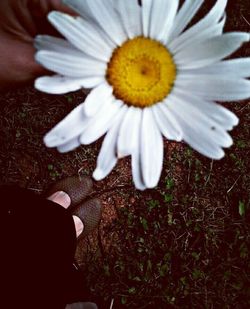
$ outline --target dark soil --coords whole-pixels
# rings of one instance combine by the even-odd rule
[[[102,299],[101,308],[250,308],[250,168],[250,101],[226,104],[240,119],[240,124],[233,131],[234,146],[227,150],[225,158],[220,161],[212,161],[194,152],[186,144],[165,142],[165,155],[164,166],[159,186],[154,190],[136,191],[132,182],[129,158],[121,160],[110,176],[103,181],[96,183],[92,196],[100,197],[104,205],[103,218],[99,229],[86,239],[79,243],[76,258],[83,271],[94,298],[98,297]],[[49,95],[38,92],[31,86],[1,94],[0,101],[1,114],[0,119],[0,182],[16,183],[40,194],[53,182],[66,176],[76,174],[91,175],[95,167],[97,155],[101,145],[101,140],[89,146],[82,146],[73,152],[63,155],[52,149],[47,149],[42,142],[44,134],[86,97],[82,91],[64,96]],[[250,31],[250,17],[248,0],[230,1],[227,13],[226,31]],[[250,56],[250,46],[246,44],[235,56]],[[213,1],[205,1],[209,8]]]

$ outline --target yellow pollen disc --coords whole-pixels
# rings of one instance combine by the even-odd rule
[[[162,101],[170,92],[173,86],[176,76],[176,67],[172,57],[168,50],[160,43],[154,40],[142,37],[138,37],[127,41],[120,47],[115,50],[108,65],[106,79],[113,88],[113,92],[116,98],[121,100],[130,105],[143,108]]]

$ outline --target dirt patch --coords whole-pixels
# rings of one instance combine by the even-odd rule
[[[250,158],[249,130],[250,118],[250,102],[227,105],[240,119],[240,124],[232,133],[235,145],[226,152],[226,157],[220,161],[211,161],[201,156],[182,143],[172,143],[165,141],[164,167],[159,185],[155,190],[135,191],[131,178],[130,158],[126,158],[120,161],[109,177],[95,184],[92,195],[102,198],[104,209],[102,221],[98,230],[78,244],[76,258],[86,275],[86,280],[94,296],[102,298],[101,308],[109,308],[112,303],[114,308],[250,308],[249,254],[250,242],[249,198],[250,186],[249,172]],[[101,140],[89,146],[80,147],[73,152],[63,155],[59,154],[53,149],[46,149],[42,141],[44,134],[78,104],[84,101],[85,95],[82,91],[63,96],[48,95],[35,91],[32,86],[2,94],[0,98],[1,115],[0,120],[0,168],[1,182],[14,182],[39,194],[48,188],[51,183],[63,177],[77,173],[91,175],[95,167]],[[248,1],[230,1],[227,13],[226,30],[250,31]],[[235,56],[250,56],[249,44],[237,52]],[[207,1],[208,8],[213,1]],[[207,7],[200,14],[206,13]]]

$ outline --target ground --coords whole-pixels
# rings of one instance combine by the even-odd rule
[[[250,265],[249,261],[250,235],[250,178],[249,174],[250,158],[250,101],[224,104],[240,118],[240,124],[232,132],[234,146],[226,150],[226,157],[219,161],[211,161],[192,150],[185,144],[165,141],[165,154],[164,165],[160,182],[156,189],[142,192],[135,190],[131,179],[130,158],[121,160],[110,176],[101,182],[95,183],[92,195],[101,198],[104,206],[104,211],[100,227],[88,238],[79,242],[76,257],[78,263],[84,271],[87,284],[90,288],[93,299],[102,299],[101,308],[250,308]],[[75,174],[84,175],[91,175],[95,167],[97,155],[101,145],[101,140],[89,146],[83,146],[68,154],[58,154],[56,150],[46,148],[42,142],[43,135],[78,104],[84,101],[86,93],[82,91],[62,96],[49,95],[38,92],[30,86],[1,94],[0,101],[0,145],[0,178],[2,183],[13,182],[40,194],[53,182],[66,176]],[[250,19],[248,1],[231,1],[227,13],[226,31],[250,31]],[[235,56],[250,56],[250,46],[246,44]],[[206,5],[210,6],[213,1],[207,1]]]

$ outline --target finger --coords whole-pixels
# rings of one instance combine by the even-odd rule
[[[21,84],[32,81],[35,77],[46,73],[46,71],[39,65],[35,62],[34,57],[35,50],[32,44],[26,42],[18,41],[11,39],[5,35],[0,35],[0,60],[1,64],[0,77],[0,88],[3,89],[9,88],[16,84]]]
[[[71,15],[76,15],[76,12],[72,10],[67,6],[63,4],[61,0],[50,0],[51,9],[53,10],[57,10]],[[47,0],[43,0],[45,1]]]
[[[30,38],[30,39],[37,34],[37,30],[36,25],[34,21],[33,15],[33,11],[30,10],[26,1],[17,1],[13,4],[13,1],[12,3],[12,9],[15,15],[15,17],[26,33],[29,34]]]
[[[26,32],[25,29],[19,20],[19,16],[14,9],[16,3],[12,1],[2,0],[4,1],[0,1],[0,30],[10,35],[18,37],[19,36]]]
[[[63,4],[61,0],[29,0],[28,2],[28,6],[33,15],[34,16],[41,19],[42,18],[46,16],[50,11],[55,10],[72,15],[76,15],[76,13],[67,6]]]
[[[28,4],[28,10],[32,15],[34,25],[35,23],[36,29],[36,33],[34,34],[48,34],[52,35],[61,36],[55,29],[48,21],[47,16],[50,11],[56,10],[62,12],[67,13],[71,15],[77,15],[73,11],[63,4],[61,0],[30,0]]]

